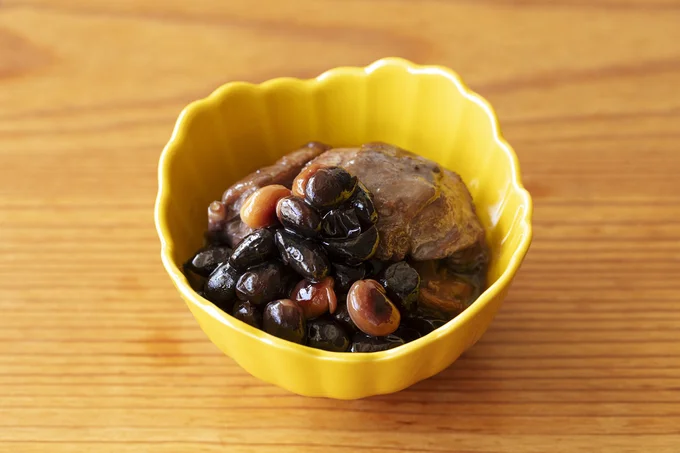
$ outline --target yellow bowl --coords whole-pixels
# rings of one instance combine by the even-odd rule
[[[278,78],[257,85],[240,82],[227,83],[204,99],[189,104],[180,115],[171,138],[162,153],[159,165],[159,190],[155,208],[155,220],[162,247],[161,259],[175,286],[209,339],[253,376],[301,395],[353,399],[399,391],[448,367],[486,331],[531,243],[531,198],[522,185],[517,157],[501,136],[493,109],[485,100],[468,90],[455,73],[440,66],[420,66],[398,58],[385,58],[365,67],[339,67],[310,80]],[[237,179],[313,139],[339,147],[374,141],[388,142],[427,157],[460,174],[471,191],[492,250],[488,289],[463,313],[429,335],[395,349],[376,353],[331,353],[284,341],[238,321],[192,291],[181,271],[181,264],[202,244],[207,205]]]

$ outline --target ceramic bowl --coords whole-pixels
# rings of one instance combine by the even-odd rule
[[[155,208],[155,222],[161,242],[162,262],[177,289],[210,340],[251,375],[300,395],[352,399],[399,391],[448,367],[486,331],[499,308],[531,242],[532,199],[522,185],[517,156],[502,137],[493,108],[478,95],[470,91],[453,71],[439,66],[420,66],[399,58],[386,58],[364,67],[338,67],[309,80],[278,78],[259,84],[233,82],[225,84],[210,95],[187,106],[180,115],[170,139],[162,153],[159,165],[159,190]],[[313,139],[336,147],[353,146],[372,141],[386,141],[435,161],[461,175],[472,195],[493,253],[488,274],[489,288],[463,313],[429,335],[394,349],[376,353],[331,353],[281,340],[231,317],[193,291],[181,271],[181,265],[201,245],[206,223],[206,207],[236,180]]]

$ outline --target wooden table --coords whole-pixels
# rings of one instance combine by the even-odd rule
[[[244,2],[7,0],[0,2],[0,452],[328,452],[680,452],[680,58],[680,0],[447,1],[292,1]],[[158,156],[183,105],[231,79],[258,81],[281,75],[310,77],[339,64],[362,65],[389,55],[451,66],[496,107],[506,136],[520,155],[525,181],[535,200],[535,241],[505,305],[484,339],[446,371],[399,394],[352,402],[302,398],[263,383],[246,374],[207,340],[163,272],[152,218]]]

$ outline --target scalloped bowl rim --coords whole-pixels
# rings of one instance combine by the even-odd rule
[[[186,300],[205,311],[223,324],[278,349],[318,358],[325,361],[354,362],[373,362],[391,360],[399,356],[413,353],[429,342],[434,342],[440,337],[455,331],[464,323],[478,314],[484,304],[488,303],[508,286],[521,264],[532,240],[532,227],[531,222],[533,209],[531,196],[522,184],[518,157],[502,135],[496,114],[489,102],[468,88],[454,71],[439,65],[418,65],[402,58],[390,57],[378,60],[364,67],[343,66],[328,70],[314,78],[305,79],[290,77],[281,77],[268,80],[258,84],[239,81],[228,82],[219,87],[206,97],[192,102],[183,109],[178,118],[171,136],[160,156],[158,171],[159,186],[154,211],[155,224],[161,243],[161,256],[164,267],[176,287]],[[223,312],[214,305],[201,297],[190,287],[181,271],[172,260],[172,242],[164,213],[169,197],[166,183],[168,162],[179,147],[178,143],[186,134],[186,125],[191,117],[201,110],[215,108],[220,100],[226,97],[231,90],[239,86],[246,86],[260,90],[270,90],[287,83],[310,84],[321,84],[327,79],[339,74],[350,74],[366,76],[385,66],[398,66],[412,74],[435,74],[450,80],[466,99],[482,108],[492,125],[493,139],[504,151],[511,169],[511,180],[513,191],[521,197],[521,204],[524,208],[523,217],[519,224],[522,238],[501,275],[467,309],[444,325],[427,335],[399,347],[384,351],[369,353],[339,353],[320,350],[282,340],[249,325]]]

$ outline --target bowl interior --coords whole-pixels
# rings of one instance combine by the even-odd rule
[[[519,168],[514,154],[500,137],[493,112],[486,102],[466,89],[454,74],[438,67],[418,67],[395,60],[384,60],[367,68],[344,68],[332,71],[312,80],[275,79],[260,85],[236,82],[223,86],[207,98],[192,104],[184,110],[161,162],[161,192],[173,196],[159,199],[163,206],[158,221],[165,226],[163,238],[177,272],[181,265],[201,244],[206,222],[206,208],[211,201],[220,199],[224,190],[237,179],[313,139],[335,146],[354,146],[371,141],[389,142],[433,160],[461,175],[472,195],[492,250],[492,259],[488,276],[489,285],[498,280],[506,270],[513,273],[526,251],[530,237],[530,201],[519,180]]]

